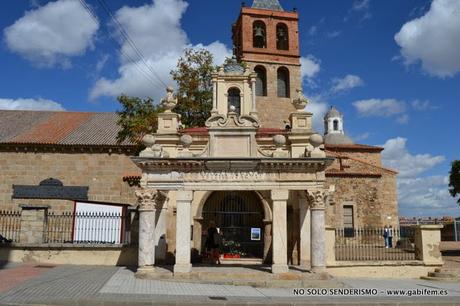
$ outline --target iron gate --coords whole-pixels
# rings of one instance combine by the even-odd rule
[[[252,192],[243,192],[214,192],[207,200],[203,208],[203,227],[202,248],[204,251],[204,244],[206,240],[207,229],[211,221],[214,221],[222,236],[223,240],[223,246],[222,253],[236,255],[235,257],[258,258],[263,258],[264,241],[263,224],[264,213],[262,205],[256,195]]]

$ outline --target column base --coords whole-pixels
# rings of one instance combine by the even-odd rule
[[[175,264],[174,267],[174,273],[190,273],[192,270],[192,264]]]
[[[278,274],[287,273],[289,272],[289,268],[288,265],[274,264],[273,264],[271,268],[271,272],[274,274]]]
[[[141,266],[143,267],[138,267],[136,272],[135,275],[136,278],[141,278],[139,279],[145,278],[149,275],[151,275],[155,273],[155,271],[156,271],[154,266]]]
[[[326,267],[322,266],[320,267],[311,267],[311,271],[314,273],[322,273],[326,272]]]

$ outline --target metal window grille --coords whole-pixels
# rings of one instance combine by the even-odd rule
[[[336,260],[341,261],[394,261],[415,260],[415,228],[407,227],[395,228],[391,230],[391,245],[387,247],[384,236],[384,228],[360,228],[354,229],[351,237],[348,229],[337,229],[335,233],[336,237],[335,252]]]
[[[89,213],[85,212],[56,214],[52,212],[46,216],[45,228],[44,243],[60,243],[83,244],[106,244],[108,245],[131,244],[131,224],[129,216],[118,213],[101,213],[95,212]]]
[[[21,211],[0,211],[0,234],[3,238],[0,243],[12,243],[10,242],[18,243],[20,240],[21,218]]]

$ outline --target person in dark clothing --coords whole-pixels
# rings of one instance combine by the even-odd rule
[[[221,264],[220,259],[220,250],[221,242],[220,235],[218,232],[214,221],[211,221],[208,228],[206,241],[205,243],[206,249],[210,251],[212,260],[212,263],[216,263]]]

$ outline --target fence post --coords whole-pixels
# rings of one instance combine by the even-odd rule
[[[20,243],[25,244],[42,244],[44,241],[44,226],[48,209],[50,207],[46,205],[37,206],[33,205],[20,205],[22,210],[21,215],[21,224],[20,239]]]
[[[336,261],[335,252],[335,243],[336,239],[335,232],[335,228],[333,227],[326,227],[326,266],[334,265]]]
[[[441,230],[443,227],[443,225],[420,225],[416,227],[415,242],[415,254],[417,260],[422,260],[425,265],[443,265],[442,256],[440,250],[441,234]]]
[[[458,235],[457,222],[459,221],[455,220],[454,221],[454,226],[455,240],[457,243],[458,239]]]

